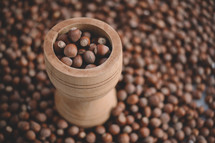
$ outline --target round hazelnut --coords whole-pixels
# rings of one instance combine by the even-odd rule
[[[185,136],[183,131],[181,130],[176,133],[176,138],[180,141],[182,141],[184,139],[184,135]]]
[[[138,135],[135,133],[131,133],[130,136],[130,141],[133,142],[137,142],[138,138]]]
[[[90,45],[90,41],[89,37],[85,36],[81,37],[80,41],[80,45],[83,47],[89,46]]]
[[[116,124],[112,124],[109,128],[109,132],[113,135],[115,135],[119,134],[120,130],[120,127]]]
[[[95,57],[94,53],[91,51],[86,51],[83,55],[83,57],[84,61],[88,64],[93,64],[94,63],[96,58]]]
[[[78,28],[74,27],[73,28],[72,27],[68,33],[68,36],[71,41],[73,42],[77,42],[80,38],[82,33]]]
[[[72,136],[74,136],[78,134],[79,132],[79,128],[76,126],[71,126],[68,130],[68,134]]]
[[[61,50],[66,47],[66,46],[65,42],[61,41],[56,41],[54,44],[54,49],[56,53],[60,53],[64,50]]]
[[[42,128],[40,132],[40,135],[44,138],[49,137],[51,134],[51,130],[48,128]]]
[[[124,101],[127,97],[127,95],[126,91],[122,89],[123,90],[119,90],[117,94],[117,96],[120,101]]]
[[[31,141],[35,140],[36,138],[36,133],[35,135],[34,131],[30,130],[26,132],[26,138]]]
[[[73,60],[72,68],[73,67],[78,68],[82,66],[83,60],[81,56],[79,55],[77,55]]]
[[[128,104],[134,104],[138,103],[139,99],[137,95],[135,94],[131,94],[133,95],[128,96],[127,101]]]
[[[68,57],[73,58],[77,55],[78,52],[77,48],[75,44],[68,44],[64,49],[64,55]]]
[[[39,132],[41,128],[40,124],[36,122],[32,121],[30,123],[30,128],[35,132]]]
[[[106,143],[112,143],[112,135],[109,133],[104,133],[102,136],[102,140]]]
[[[96,140],[96,136],[93,132],[89,132],[91,133],[88,133],[86,137],[86,141],[89,143],[94,143]]]
[[[105,46],[107,45],[100,44],[98,45],[97,46],[94,50],[94,52],[95,54],[100,56],[104,56],[108,54],[110,50],[109,51],[109,47]]]
[[[61,119],[57,122],[57,124],[58,128],[63,129],[64,129],[68,127],[68,124],[65,120]]]
[[[150,121],[150,125],[153,127],[159,127],[161,124],[161,120],[157,118],[152,118]]]
[[[72,65],[73,61],[71,58],[67,57],[63,57],[62,59],[61,57],[61,62],[62,62],[67,65],[70,66]]]
[[[120,134],[118,137],[118,139],[119,143],[129,143],[130,139],[130,138],[127,133],[122,133],[124,134]]]
[[[98,125],[95,129],[96,133],[100,134],[104,134],[106,131],[104,127],[104,126],[99,125],[99,127]]]
[[[146,136],[147,138],[150,134],[150,132],[149,128],[145,127],[141,127],[143,128],[140,128],[140,135],[145,138]]]
[[[73,138],[69,137],[68,136],[65,140],[65,143],[75,143],[75,140]]]
[[[91,33],[86,31],[84,33],[83,31],[83,36],[85,36],[89,38],[91,38]]]
[[[25,131],[30,129],[30,126],[28,122],[26,121],[22,121],[18,123],[18,128],[21,130]]]
[[[163,130],[159,128],[155,128],[153,131],[153,135],[158,138],[162,138],[164,134]]]

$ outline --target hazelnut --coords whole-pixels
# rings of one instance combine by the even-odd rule
[[[124,134],[120,134],[118,137],[118,139],[119,143],[129,143],[130,139],[130,138],[127,133],[122,133]]]
[[[97,46],[94,50],[94,52],[95,54],[100,56],[104,56],[108,54],[110,50],[109,51],[109,47],[105,46],[107,45],[100,44],[98,45]]]
[[[107,42],[107,40],[105,38],[101,37],[99,37],[97,41],[99,45],[100,44],[101,44],[105,45]]]
[[[108,133],[106,133],[102,135],[102,139],[104,142],[105,143],[112,143],[112,135]]]
[[[46,115],[43,113],[38,113],[36,117],[37,120],[42,123],[43,121],[44,123],[47,119]]]
[[[25,131],[30,129],[30,126],[28,122],[26,121],[22,121],[18,123],[18,128],[21,130]]]
[[[105,126],[98,125],[100,126],[97,126],[95,130],[96,132],[96,133],[100,134],[104,134],[106,131],[104,127]]]
[[[68,33],[68,36],[71,41],[73,42],[77,42],[80,38],[82,33],[78,28],[74,27],[73,28],[72,27]]]
[[[64,41],[56,41],[54,44],[54,49],[56,53],[61,53],[63,50],[64,47],[65,49],[66,45]]]
[[[78,52],[79,55],[83,55],[86,51],[85,49],[79,49]]]
[[[65,143],[75,143],[75,140],[73,138],[69,137],[68,136],[65,140]]]
[[[159,128],[157,128],[153,130],[153,135],[158,138],[162,138],[164,134],[163,130]]]
[[[81,56],[79,55],[77,55],[73,60],[73,62],[72,67],[76,67],[77,68],[82,66],[83,60]]]
[[[86,31],[87,32],[83,32],[83,36],[85,36],[89,38],[91,38],[91,33]]]
[[[93,68],[97,66],[94,64],[89,64],[84,68],[86,69]]]
[[[71,43],[70,42],[67,36],[67,34],[62,34],[58,36],[57,41],[63,41],[67,44]]]
[[[72,65],[73,61],[71,58],[67,57],[63,57],[62,59],[61,57],[61,62],[62,62],[67,65],[70,66]]]
[[[152,118],[150,121],[150,125],[153,127],[159,127],[161,124],[161,120],[157,118]]]
[[[90,45],[90,41],[89,37],[85,36],[81,37],[80,41],[80,45],[83,47],[89,46]]]
[[[89,132],[91,133],[88,133],[86,137],[86,141],[90,143],[94,143],[96,140],[96,136],[93,132]]]
[[[40,124],[36,122],[32,121],[30,123],[30,128],[35,132],[39,132],[41,128]]]
[[[78,134],[79,132],[79,128],[76,126],[71,126],[68,130],[68,134],[72,136],[74,136]]]
[[[127,125],[123,128],[123,132],[126,133],[131,133],[132,132],[132,128],[128,125]]]
[[[103,58],[99,60],[99,65],[103,64],[107,59],[108,58]]]
[[[89,47],[90,52],[91,51],[95,51],[93,50],[98,47],[97,46],[95,43],[91,43]]]
[[[131,133],[130,136],[130,141],[133,142],[137,142],[138,138],[138,135],[135,133]]]
[[[115,135],[119,134],[120,130],[120,127],[116,124],[112,124],[109,128],[109,132],[113,135]]]
[[[95,56],[93,52],[91,51],[86,51],[83,55],[83,57],[84,61],[88,64],[93,64],[95,61]]]
[[[62,119],[58,121],[57,124],[58,128],[63,129],[67,128],[68,127],[68,123],[64,120]]]
[[[30,130],[26,132],[26,138],[31,141],[35,140],[36,138],[36,133],[35,135],[34,131]]]
[[[73,58],[77,55],[78,51],[76,45],[74,44],[69,44],[64,48],[64,52],[65,56],[72,58]]]
[[[138,103],[139,99],[137,95],[135,94],[131,94],[133,95],[128,96],[127,101],[128,104],[134,104]]]
[[[119,90],[117,94],[117,98],[121,101],[123,101],[127,98],[127,94],[125,90]]]
[[[40,135],[44,138],[46,138],[50,136],[51,134],[51,130],[47,128],[42,128],[40,132]]]
[[[145,138],[146,136],[147,138],[150,134],[150,132],[149,128],[145,127],[141,127],[143,128],[140,128],[140,135]]]

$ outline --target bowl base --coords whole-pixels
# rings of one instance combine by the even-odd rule
[[[111,110],[115,107],[117,103],[116,94],[116,90],[114,87],[113,89],[109,91],[106,95],[102,96],[101,98],[90,101],[80,101],[68,99],[68,97],[64,96],[62,93],[57,90],[55,94],[55,104],[56,108],[60,115],[66,119],[67,121],[80,127],[89,128],[87,127],[92,127],[94,126],[103,124],[109,117],[111,113]]]

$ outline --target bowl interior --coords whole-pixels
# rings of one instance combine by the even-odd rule
[[[62,34],[64,34],[68,33],[71,28],[76,27],[82,31],[83,32],[90,32],[91,34],[96,36],[97,37],[103,37],[107,39],[107,44],[111,51],[111,52],[108,58],[111,56],[112,52],[112,42],[110,36],[105,32],[106,31],[96,26],[89,24],[73,24],[69,25],[70,26],[64,28],[59,32],[58,36]],[[55,40],[56,42],[57,37],[56,37],[53,42],[54,45]],[[82,70],[87,70],[85,69],[79,69]],[[97,66],[95,67],[93,68],[95,68],[99,67]],[[75,67],[71,67],[69,68],[73,68]],[[103,63],[104,64],[106,61]],[[101,66],[100,64],[99,66]]]

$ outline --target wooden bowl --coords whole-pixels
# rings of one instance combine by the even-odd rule
[[[45,60],[46,70],[51,81],[56,88],[55,101],[56,107],[59,113],[67,120],[72,123],[82,127],[90,127],[98,125],[103,123],[109,118],[111,110],[117,104],[115,86],[117,83],[121,74],[122,68],[122,46],[121,41],[116,31],[112,27],[105,23],[101,21],[95,19],[89,18],[73,18],[61,22],[54,26],[48,33],[45,38],[44,45],[44,54]],[[107,38],[110,42],[112,46],[112,51],[108,59],[103,64],[91,69],[79,69],[70,67],[62,63],[57,57],[54,52],[53,48],[53,44],[59,34],[67,33],[72,27],[77,27],[81,30],[91,32]]]

